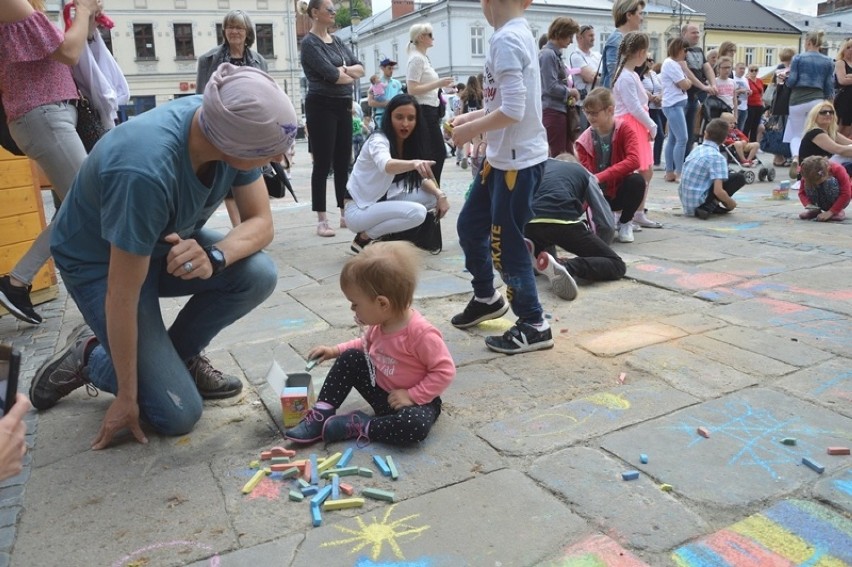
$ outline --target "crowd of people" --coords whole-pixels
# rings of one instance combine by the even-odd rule
[[[767,103],[758,69],[737,60],[737,46],[727,41],[705,54],[698,25],[688,24],[666,46],[666,60],[657,63],[642,28],[645,0],[615,0],[612,11],[615,29],[597,54],[594,27],[558,16],[536,46],[520,0],[483,3],[483,15],[494,29],[482,74],[456,86],[452,77],[441,77],[427,54],[437,40],[428,22],[411,26],[404,86],[393,74],[399,63],[385,57],[370,82],[366,103],[373,113],[362,120],[352,101],[353,85],[365,75],[365,64],[333,33],[336,10],[331,0],[311,0],[302,6],[312,25],[299,50],[308,86],[304,110],[312,152],[311,199],[319,237],[335,236],[326,205],[327,179],[332,175],[340,227],[353,231],[352,258],[344,268],[340,285],[365,333],[360,340],[312,349],[311,358],[336,361],[316,405],[287,437],[297,442],[365,438],[403,445],[423,440],[441,411],[440,394],[454,377],[453,365],[439,332],[411,307],[417,262],[411,246],[383,241],[444,217],[451,206],[440,184],[449,140],[461,168],[484,148],[456,226],[474,296],[450,324],[463,330],[513,311],[518,321],[502,335],[485,337],[486,348],[508,355],[552,348],[555,343],[536,291],[536,272],[545,275],[557,296],[570,301],[578,296],[577,280],[604,281],[622,278],[626,265],[609,244],[633,242],[635,230],[663,228],[646,210],[655,169],[678,187],[684,214],[703,219],[733,211],[745,175],[730,172],[722,145],[743,168],[752,167],[770,118],[784,134],[773,164],[790,165],[804,209],[801,219],[843,220],[850,197],[852,40],[847,41],[836,63],[821,53],[822,33],[809,32],[803,53],[785,50],[771,83],[772,99]],[[267,72],[267,62],[255,51],[252,19],[240,9],[226,14],[219,44],[198,59],[198,95],[163,105],[107,133],[88,156],[77,133],[76,88],[70,71],[95,31],[101,0],[76,0],[76,20],[64,34],[45,18],[40,0],[8,0],[0,9],[0,93],[12,138],[42,166],[63,202],[54,221],[10,273],[0,277],[0,302],[22,321],[41,323],[28,295],[34,273],[51,254],[86,323],[72,332],[67,343],[36,372],[29,392],[33,406],[44,411],[79,387],[115,394],[92,447],[105,449],[122,429],[146,443],[142,421],[163,435],[186,434],[200,418],[203,399],[238,395],[243,383],[213,367],[202,351],[220,331],[259,305],[275,290],[276,266],[262,250],[272,239],[272,218],[261,167],[287,159],[297,131],[296,109]],[[351,388],[359,390],[376,413],[335,414]],[[162,296],[192,296],[168,329],[158,305]],[[205,222],[224,200],[234,227],[225,235],[205,228]],[[452,118],[445,122],[446,90],[458,94]],[[151,140],[144,155],[132,150],[140,139]],[[505,296],[495,288],[495,269],[507,287]],[[557,246],[577,257],[559,257]]]

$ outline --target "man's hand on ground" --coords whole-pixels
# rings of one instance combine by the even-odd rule
[[[100,450],[108,447],[116,433],[124,429],[129,429],[138,442],[147,444],[148,440],[142,431],[139,422],[139,411],[138,402],[131,400],[126,400],[119,396],[113,401],[105,415],[102,425],[92,445],[92,450]]]

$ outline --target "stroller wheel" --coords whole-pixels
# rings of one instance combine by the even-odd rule
[[[775,180],[776,174],[776,170],[773,168],[769,168],[767,171],[767,180],[771,182]]]
[[[743,173],[744,176],[747,184],[752,184],[754,183],[756,178],[755,173],[754,171],[750,170],[744,170]]]
[[[766,180],[767,176],[767,172],[766,168],[761,168],[758,173],[758,178],[760,182],[762,182]]]

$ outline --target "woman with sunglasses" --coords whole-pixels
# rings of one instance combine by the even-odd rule
[[[750,64],[747,76],[750,92],[747,99],[747,115],[744,132],[749,138],[749,142],[757,142],[761,117],[764,111],[764,106],[762,98],[764,87],[763,81],[758,76],[759,67]]]
[[[426,131],[428,154],[422,158],[433,160],[435,164],[432,169],[436,183],[440,185],[440,181],[446,154],[446,150],[441,129],[442,114],[441,109],[440,89],[454,85],[453,77],[440,78],[426,54],[434,44],[432,25],[428,23],[419,23],[411,26],[409,34],[411,39],[408,48],[409,58],[406,77],[408,93],[416,99],[420,106]]]
[[[355,80],[364,76],[364,67],[344,42],[331,34],[329,30],[335,25],[335,10],[331,0],[310,0],[305,9],[306,15],[313,21],[309,33],[304,36],[301,45],[301,63],[308,82],[308,93],[305,99],[306,128],[310,131],[313,166],[311,179],[312,199],[312,210],[318,214],[317,234],[322,237],[334,237],[336,232],[329,226],[326,209],[326,185],[329,171],[333,169],[336,203],[341,212],[340,227],[346,227],[343,214],[344,200],[352,151],[352,93]]]
[[[822,101],[810,111],[807,117],[798,156],[801,161],[811,156],[831,157],[835,155],[845,158],[845,168],[852,174],[852,141],[838,132],[835,106],[829,101]]]

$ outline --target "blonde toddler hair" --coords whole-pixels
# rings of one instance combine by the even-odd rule
[[[346,262],[340,276],[340,288],[355,287],[372,299],[381,296],[387,297],[394,312],[403,313],[412,305],[418,277],[420,263],[416,248],[411,243],[403,241],[376,242],[366,247],[357,255]]]

